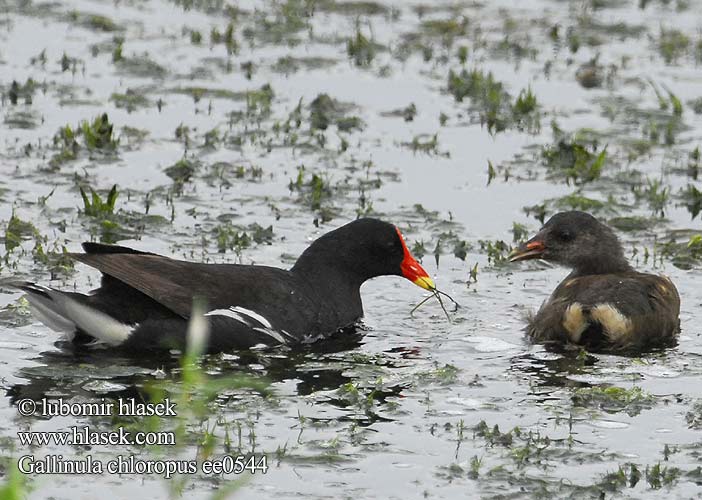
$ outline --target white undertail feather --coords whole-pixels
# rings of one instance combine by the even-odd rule
[[[26,283],[22,283],[25,287],[27,292],[26,298],[30,306],[30,309],[34,317],[47,326],[55,331],[59,332],[66,333],[70,340],[75,332],[76,326],[73,322],[66,318],[65,311],[58,311],[59,306],[43,294],[48,294],[51,290],[43,286]],[[35,289],[38,293],[30,293]]]
[[[136,325],[127,325],[96,309],[81,303],[63,292],[50,288],[30,283],[24,283],[22,289],[27,293],[26,297],[32,308],[33,312],[40,321],[56,331],[68,333],[70,338],[75,331],[79,329],[98,340],[110,345],[118,345],[124,342],[132,333]]]

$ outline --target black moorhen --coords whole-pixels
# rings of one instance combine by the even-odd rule
[[[539,342],[582,345],[593,351],[635,351],[656,346],[674,344],[679,328],[680,299],[676,287],[667,277],[637,272],[628,263],[618,239],[612,230],[587,213],[576,211],[555,214],[537,234],[510,255],[510,262],[538,258],[567,266],[574,269],[558,286],[536,314],[530,317],[526,332],[534,340]]]
[[[272,345],[312,342],[353,324],[364,315],[359,288],[368,279],[385,275],[403,276],[424,289],[434,290],[433,281],[410,253],[399,230],[394,225],[366,217],[347,224],[320,237],[305,250],[290,270],[264,266],[196,263],[177,260],[120,246],[86,243],[82,245],[85,253],[70,256],[102,272],[101,287],[88,294],[61,291],[28,282],[5,283],[25,291],[37,317],[54,330],[63,331],[133,352],[184,347],[194,297],[201,297],[207,304],[206,317],[211,328],[206,351],[212,352],[248,348],[259,344]]]

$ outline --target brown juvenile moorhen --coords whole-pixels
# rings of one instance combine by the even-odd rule
[[[555,214],[537,234],[510,255],[510,262],[538,258],[567,266],[574,269],[558,286],[536,314],[529,318],[527,333],[535,342],[577,344],[594,351],[634,351],[657,346],[674,344],[679,328],[680,299],[676,287],[667,277],[638,272],[628,264],[620,243],[612,230],[587,213],[576,211]]]
[[[101,287],[88,294],[62,291],[29,282],[4,282],[26,292],[28,300],[39,319],[53,329],[87,339],[132,353],[172,348],[184,348],[194,296],[204,299],[208,308],[205,316],[209,324],[210,335],[206,349],[210,352],[249,348],[261,344],[269,345],[305,343],[324,338],[341,329],[351,326],[364,315],[359,288],[367,279],[388,275],[401,276],[428,290],[435,289],[433,281],[411,254],[398,228],[392,224],[375,219],[367,218],[353,221],[318,238],[304,251],[290,270],[264,266],[186,262],[121,246],[83,243],[85,253],[71,254],[73,258],[102,272]]]

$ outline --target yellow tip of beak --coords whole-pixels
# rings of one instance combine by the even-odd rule
[[[427,276],[423,277],[420,277],[413,282],[413,283],[422,288],[427,290],[431,290],[436,289],[435,284],[431,278]]]

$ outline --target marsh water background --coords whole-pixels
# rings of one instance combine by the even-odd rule
[[[106,431],[121,423],[99,418],[24,418],[17,414],[17,398],[61,397],[75,401],[150,394],[155,383],[178,395],[184,387],[175,359],[126,359],[103,352],[72,352],[46,327],[32,319],[20,294],[5,288],[0,296],[0,379],[6,394],[0,401],[3,475],[20,454],[113,457],[117,455],[198,457],[237,453],[267,453],[271,467],[266,475],[214,477],[199,475],[168,480],[155,476],[37,476],[16,487],[33,498],[215,497],[224,491],[241,498],[564,498],[568,497],[683,498],[700,497],[702,439],[702,255],[699,170],[702,129],[702,2],[625,0],[491,2],[197,1],[0,1],[0,217],[6,230],[0,275],[84,290],[96,285],[99,275],[81,265],[71,268],[61,252],[78,250],[81,240],[101,240],[191,260],[288,266],[313,238],[362,214],[396,222],[439,285],[462,305],[449,323],[435,303],[408,314],[423,294],[403,279],[376,279],[363,286],[365,334],[294,352],[276,350],[211,356],[203,362],[208,384],[236,375],[240,384],[217,389],[204,414],[183,412],[186,435],[175,450],[50,447],[28,450],[18,446],[16,430],[60,430],[84,424]],[[506,265],[509,247],[539,228],[542,217],[569,208],[586,209],[616,226],[634,263],[642,269],[669,274],[682,293],[681,334],[678,347],[634,357],[554,353],[527,343],[521,333],[523,311],[538,307],[567,271],[537,263]],[[79,189],[97,191],[101,200],[84,204]],[[103,204],[114,183],[119,191],[113,208]],[[106,112],[113,129],[94,120]],[[264,379],[267,392],[248,387]]]

